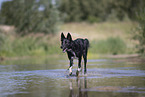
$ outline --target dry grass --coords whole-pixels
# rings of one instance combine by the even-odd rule
[[[93,41],[106,40],[111,37],[120,37],[124,42],[125,40],[126,45],[128,49],[127,49],[128,51],[126,52],[136,52],[135,45],[138,43],[132,39],[132,33],[133,29],[135,29],[137,25],[137,23],[129,21],[127,22],[109,22],[97,23],[91,24],[83,22],[84,23],[69,23],[61,25],[60,30],[57,36],[57,38],[60,37],[60,33],[63,32],[65,33],[65,36],[69,31],[72,34],[73,38],[73,39],[80,38],[87,38],[91,41]]]
[[[65,32],[63,33],[71,32],[71,33],[75,38],[79,37],[83,37],[83,38],[87,37],[90,40],[98,40],[107,39],[109,37],[116,37],[118,36],[122,38],[123,39],[128,39],[126,38],[130,37],[130,33],[128,32],[130,32],[132,28],[134,28],[136,24],[132,22],[112,22],[114,23],[110,22],[106,22],[102,23],[97,23],[93,24],[83,23],[68,23],[61,26],[61,31],[59,32]]]

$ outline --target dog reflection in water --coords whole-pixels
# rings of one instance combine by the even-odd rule
[[[69,82],[70,86],[70,93],[69,97],[88,97],[87,88],[87,80],[85,76],[83,79],[81,78],[82,79],[78,78],[75,80],[77,81],[73,81],[73,79],[70,79],[70,84]],[[75,88],[74,82],[75,82],[76,86]],[[77,88],[76,89],[76,87],[77,87]]]

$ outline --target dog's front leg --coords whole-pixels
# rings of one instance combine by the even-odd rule
[[[70,61],[69,74],[70,75],[72,75],[72,70],[73,62],[73,58],[71,58]]]

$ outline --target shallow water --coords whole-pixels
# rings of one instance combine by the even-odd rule
[[[129,60],[122,61],[122,59],[108,59],[110,58],[104,59],[106,58],[100,59],[90,59],[88,60],[87,71],[87,75],[83,75],[83,70],[79,77],[76,77],[75,74],[77,67],[77,61],[74,62],[73,72],[73,76],[68,76],[68,70],[67,72],[68,64],[68,60],[66,59],[61,59],[55,58],[50,60],[46,58],[47,59],[40,62],[36,62],[39,60],[37,58],[36,61],[33,59],[34,62],[27,61],[27,59],[23,60],[10,61],[1,63],[0,68],[0,96],[3,97],[27,97],[25,96],[32,97],[86,97],[115,97],[113,96],[120,97],[124,96],[127,97],[145,97],[145,64],[141,62],[137,62],[127,61]],[[34,64],[31,63],[36,63]],[[5,64],[10,64],[8,65]]]

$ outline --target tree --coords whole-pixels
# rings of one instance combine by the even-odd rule
[[[53,0],[19,0],[12,0],[14,1],[5,2],[2,7],[1,14],[1,18],[3,18],[3,24],[12,25],[13,25],[17,28],[17,32],[21,34],[25,34],[35,32],[35,33],[39,32],[48,33],[55,33],[56,31],[59,19],[59,13],[56,8],[54,3],[53,5],[52,2]]]
[[[61,14],[65,16],[65,20],[66,22],[70,22],[87,21],[88,19],[93,20],[95,20],[100,22],[101,21],[106,21],[111,18],[112,19],[117,19],[119,21],[123,21],[127,16],[130,19],[134,19],[135,13],[134,13],[136,9],[137,9],[140,4],[139,1],[142,1],[140,0],[108,0],[61,0],[60,4],[59,5],[59,10],[61,13]],[[143,1],[145,0],[141,0]]]
[[[137,20],[139,24],[136,30],[136,33],[134,35],[134,39],[139,41],[139,45],[138,43],[137,48],[139,49],[139,53],[143,54],[144,56],[145,54],[145,7],[143,7],[138,11],[137,16]]]

